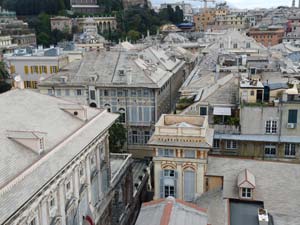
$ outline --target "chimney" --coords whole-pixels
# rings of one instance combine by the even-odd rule
[[[14,77],[14,84],[15,88],[20,89],[24,89],[25,87],[24,88],[24,83],[20,75],[18,75]]]
[[[266,209],[260,208],[258,210],[258,215],[259,225],[267,225],[269,224],[269,220],[268,211]]]
[[[150,36],[150,32],[151,31],[147,30],[147,35],[148,39]],[[299,1],[300,1],[300,0],[299,0]]]

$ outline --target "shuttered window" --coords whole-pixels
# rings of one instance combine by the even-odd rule
[[[195,192],[195,172],[193,171],[184,171],[184,200],[187,201],[192,201],[194,200]]]
[[[166,198],[169,196],[177,197],[177,186],[178,172],[174,170],[163,170],[161,171],[160,172],[160,198]]]
[[[24,73],[27,75],[29,73],[29,69],[27,65],[25,66],[24,67]]]
[[[288,123],[297,123],[297,118],[298,110],[291,109],[290,111],[289,109],[288,116]]]

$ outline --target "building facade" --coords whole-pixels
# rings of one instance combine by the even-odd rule
[[[240,90],[241,95],[240,118],[240,131],[230,134],[216,133],[214,143],[214,151],[226,155],[232,155],[265,160],[274,160],[299,162],[300,155],[299,150],[299,131],[298,124],[299,118],[298,91],[296,86],[291,89],[275,90],[276,93],[272,93],[266,86],[256,85],[246,87],[242,83],[243,87]],[[266,98],[271,95],[276,96],[273,100],[268,101]]]
[[[88,18],[77,18],[76,17],[75,22],[78,27],[80,32],[82,32],[87,20],[89,19],[90,20],[92,19],[96,24],[98,28],[98,31],[102,33],[102,32],[110,30],[116,30],[117,28],[117,22],[116,17],[90,17]]]
[[[156,124],[154,133],[148,143],[153,148],[154,178],[154,187],[155,191],[153,199],[166,198],[170,196],[190,202],[194,200],[196,196],[200,196],[204,191],[204,183],[203,176],[206,170],[208,151],[212,148],[213,134],[213,129],[208,129],[208,118],[205,116],[168,115],[167,115],[162,115],[160,119]]]
[[[262,44],[267,47],[270,46],[276,45],[282,42],[285,32],[285,30],[281,27],[274,26],[270,26],[268,27],[261,27],[251,28],[249,32],[248,33],[249,36],[252,37],[258,42]]]
[[[164,50],[155,47],[151,47],[143,50],[127,50],[111,49],[105,52],[90,52],[85,55],[82,62],[78,61],[71,63],[57,76],[53,76],[40,83],[39,88],[41,93],[64,97],[95,107],[106,108],[110,111],[120,114],[120,122],[127,128],[127,149],[137,156],[151,156],[151,152],[146,144],[153,131],[155,123],[161,114],[171,112],[175,107],[178,95],[178,91],[184,80],[185,76],[185,62],[173,57],[168,56]]]
[[[9,150],[9,154],[1,153],[1,171],[7,171],[6,175],[1,172],[0,204],[1,202],[0,224],[51,225],[49,224],[71,225],[94,224],[111,224],[110,212],[113,195],[110,183],[110,177],[108,129],[119,116],[104,111],[93,109],[27,90],[16,90],[2,94],[0,100],[1,109],[9,110],[9,118],[2,118],[0,131],[2,144]],[[14,116],[20,110],[27,120]],[[7,108],[5,107],[9,101],[19,103]],[[12,165],[15,169],[11,170]]]
[[[50,20],[51,26],[51,30],[58,30],[65,33],[69,33],[69,35],[72,31],[72,19],[67,17],[59,16],[55,17],[52,17]]]
[[[101,9],[98,4],[97,0],[70,0],[71,10],[77,13],[89,13],[91,14],[96,13],[100,13],[101,11]]]
[[[213,25],[215,21],[216,13],[216,9],[212,8],[207,8],[209,9],[206,9],[202,12],[196,15],[194,15],[194,20],[193,18],[195,25],[195,30],[198,31],[207,31],[209,25]]]
[[[20,50],[11,56],[5,57],[10,71],[10,75],[14,78],[18,76],[24,83],[24,88],[28,88],[37,89],[37,83],[43,79],[52,75],[58,73],[61,68],[68,64],[68,56],[62,53],[59,48],[45,49],[40,48],[40,49],[31,50],[34,52],[27,52],[27,49]]]

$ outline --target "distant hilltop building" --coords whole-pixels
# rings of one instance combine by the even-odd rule
[[[97,0],[70,0],[71,6],[72,11],[80,13],[98,13],[100,12],[100,8],[97,2]]]
[[[169,6],[171,6],[175,11],[176,9],[176,7],[178,7],[183,11],[184,21],[191,22],[193,22],[193,12],[192,5],[189,3],[185,3],[183,0],[182,2],[172,3],[165,3],[160,5],[160,10],[167,8]]]
[[[145,5],[151,4],[146,0],[122,0],[124,9],[127,9],[134,6],[139,6],[143,7]]]

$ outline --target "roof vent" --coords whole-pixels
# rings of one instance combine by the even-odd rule
[[[87,109],[84,107],[80,105],[76,104],[61,104],[59,105],[60,109],[61,109],[68,113],[74,117],[75,117],[83,121],[86,121],[87,119]]]
[[[89,78],[89,81],[92,82],[96,82],[98,79],[98,77],[95,73],[93,76],[92,74]]]
[[[13,131],[9,130],[8,132],[7,130],[7,137],[22,145],[36,153],[40,155],[45,149],[45,139],[46,133],[37,131]]]
[[[67,81],[67,77],[66,76],[62,76],[59,78],[61,84],[62,83],[66,83]]]
[[[125,76],[125,71],[123,70],[119,70],[119,76]]]

